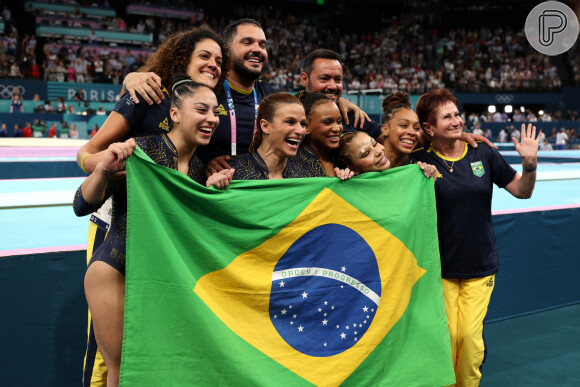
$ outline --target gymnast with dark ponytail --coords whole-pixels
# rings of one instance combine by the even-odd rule
[[[113,196],[113,216],[110,228],[105,240],[93,253],[85,277],[85,292],[93,322],[96,339],[108,370],[107,385],[113,386],[118,384],[120,365],[124,310],[127,197],[125,177],[119,177],[119,173],[124,171],[126,161],[137,145],[156,163],[183,173],[199,183],[222,189],[227,188],[233,176],[233,170],[226,170],[215,173],[205,180],[205,166],[194,154],[197,146],[207,145],[219,122],[217,98],[210,87],[193,81],[186,74],[175,74],[172,90],[170,114],[172,129],[168,132],[145,137],[132,138],[124,142],[111,144],[94,170],[77,191],[73,205],[77,217],[90,214],[99,208],[108,197]]]
[[[110,144],[134,138],[169,132],[171,125],[170,109],[174,74],[185,73],[194,81],[206,85],[219,93],[229,70],[230,62],[229,49],[221,37],[207,26],[199,26],[186,31],[177,32],[169,37],[147,61],[144,67],[140,69],[145,75],[154,73],[158,75],[158,79],[146,77],[137,89],[145,91],[154,85],[162,88],[156,99],[162,98],[155,104],[147,97],[138,99],[133,91],[124,93],[95,136],[78,150],[77,159],[79,166],[88,174],[92,173]],[[92,387],[101,383],[107,378],[107,370],[98,351],[91,320],[89,318],[89,334],[83,376],[83,387]],[[90,219],[88,233],[87,263],[104,239],[111,221],[111,201],[109,200]]]

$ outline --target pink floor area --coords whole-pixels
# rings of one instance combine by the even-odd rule
[[[76,157],[78,148],[72,147],[0,147],[0,157]]]

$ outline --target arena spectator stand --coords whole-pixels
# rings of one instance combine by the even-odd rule
[[[31,1],[24,3],[24,10],[14,8],[14,14],[32,14],[32,33],[22,35],[12,23],[4,38],[0,38],[0,77],[15,79],[42,79],[56,84],[61,82],[119,84],[125,75],[143,65],[156,46],[170,34],[204,22],[221,31],[230,20],[242,17],[254,17],[262,23],[269,41],[270,58],[262,78],[281,90],[296,91],[302,87],[298,77],[302,69],[302,58],[313,49],[325,46],[341,53],[344,58],[344,95],[370,112],[375,119],[379,119],[382,96],[398,89],[416,95],[435,87],[449,87],[460,93],[487,93],[484,98],[490,98],[496,93],[515,93],[531,91],[562,92],[562,66],[532,50],[527,43],[523,30],[515,30],[508,24],[499,26],[492,19],[485,23],[456,23],[453,29],[445,28],[444,18],[455,15],[458,4],[445,10],[436,10],[429,2],[415,1],[392,3],[388,13],[373,3],[363,11],[346,2],[336,9],[332,18],[324,13],[324,7],[308,6],[297,7],[292,2],[281,2],[277,7],[249,4],[235,6],[229,13],[223,13],[221,8],[208,6],[207,12],[179,1],[163,2],[119,2],[111,6],[105,1],[88,2],[62,1],[58,2]],[[472,7],[466,20],[471,21],[494,7],[496,12],[513,7],[522,7],[523,0],[516,0],[513,5],[502,5],[497,1],[489,1],[487,7]],[[578,78],[578,47],[568,54],[570,70],[563,69],[567,80]],[[371,14],[375,16],[363,28],[341,23],[346,16],[358,17]],[[494,138],[505,125],[490,125]],[[148,36],[147,41],[130,40],[135,36]],[[26,113],[32,113],[27,99],[24,107]],[[556,110],[551,104],[546,109]]]
[[[238,6],[231,17],[254,16],[264,24],[269,41],[271,54],[269,64],[263,78],[279,89],[295,91],[300,88],[301,59],[314,48],[326,47],[341,53],[345,59],[345,90],[381,89],[383,94],[398,90],[419,94],[431,88],[445,86],[459,91],[476,92],[521,91],[531,90],[556,91],[561,88],[560,68],[530,48],[522,30],[515,31],[509,27],[475,27],[443,31],[432,19],[429,13],[423,13],[425,2],[415,1],[393,9],[401,13],[395,15],[382,11],[375,15],[378,21],[369,24],[381,26],[377,30],[351,32],[346,28],[337,26],[321,12],[310,14],[290,13],[283,3],[276,9],[253,5]],[[204,15],[201,10],[183,10],[183,3],[168,4],[129,4],[122,9],[124,18],[104,2],[102,7],[85,7],[77,5],[37,2],[26,2],[26,7],[35,13],[37,35],[55,43],[79,46],[80,42],[90,41],[94,29],[93,43],[104,49],[107,42],[122,45],[139,45],[147,51],[151,43],[161,43],[171,33],[187,28],[203,20],[219,31],[230,21],[218,15]]]
[[[92,6],[83,6],[73,1],[66,2],[64,1],[58,2],[46,0],[48,1],[37,1],[25,2],[25,9],[28,11],[35,11],[39,10],[46,14],[51,14],[66,13],[79,16],[85,15],[88,17],[99,19],[116,16],[116,11],[109,6],[107,1],[97,1],[91,2]]]
[[[200,9],[195,10],[195,5],[190,5],[187,7],[175,7],[170,5],[156,4],[152,4],[148,2],[147,4],[131,4],[127,6],[127,15],[155,16],[167,18],[190,20],[197,19],[201,19],[203,16],[203,11]]]

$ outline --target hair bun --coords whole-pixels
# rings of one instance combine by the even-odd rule
[[[384,111],[395,106],[405,106],[411,108],[410,96],[406,92],[398,91],[399,92],[392,93],[386,96],[382,103],[383,112]]]

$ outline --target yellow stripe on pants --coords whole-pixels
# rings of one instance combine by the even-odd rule
[[[456,375],[456,386],[461,387],[479,386],[481,378],[480,368],[484,360],[485,348],[483,337],[483,322],[486,315],[490,299],[495,283],[495,274],[484,278],[464,279],[443,279],[443,291],[451,342],[452,358]]]

